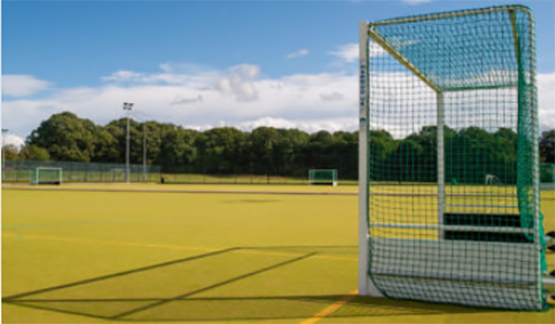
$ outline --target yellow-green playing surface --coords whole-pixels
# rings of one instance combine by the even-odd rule
[[[5,186],[2,195],[2,269],[3,297],[2,318],[5,323],[91,323],[136,321],[147,322],[180,322],[317,323],[531,323],[554,323],[554,310],[541,313],[501,311],[351,296],[357,287],[357,218],[358,200],[356,187],[193,185],[98,185],[64,185],[59,189],[97,191],[33,191],[27,186]],[[555,230],[555,191],[543,194],[542,205],[546,230]],[[279,194],[284,192],[307,193],[343,193],[339,195]],[[552,253],[547,255],[550,268],[555,266]],[[264,190],[275,194],[253,194]],[[229,193],[203,193],[223,190]]]

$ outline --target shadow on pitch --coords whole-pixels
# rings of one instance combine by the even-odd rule
[[[324,254],[329,250],[332,255],[340,251],[351,252],[356,251],[356,247],[338,246],[318,247],[301,246],[303,247],[261,248],[231,248],[139,268],[126,271],[10,296],[3,297],[3,303],[29,308],[110,320],[135,321],[147,322],[158,321],[225,321],[248,320],[301,319],[310,317],[337,301],[345,299],[345,295],[297,295],[270,296],[248,292],[249,296],[231,297],[219,294],[217,289],[277,270],[305,262],[311,257]],[[136,298],[131,291],[125,298],[115,298],[108,292],[98,291],[98,287],[109,283],[110,288],[116,286],[127,278],[137,275],[142,276],[154,273],[158,276],[164,276],[171,272],[157,273],[173,267],[193,265],[231,254],[242,255],[234,252],[253,251],[282,251],[288,254],[256,264],[249,270],[234,274],[167,298],[159,298],[160,292],[153,287],[152,298]],[[327,317],[346,318],[377,316],[429,315],[438,314],[475,313],[481,310],[461,307],[447,306],[355,296],[347,303]],[[177,285],[182,280],[196,280],[185,273],[183,278],[168,278],[168,285]],[[80,288],[85,297],[75,297],[71,292]],[[318,273],[304,273],[303,276],[314,276]],[[297,254],[289,253],[294,250],[298,250]]]
[[[111,320],[151,322],[158,321],[233,321],[250,320],[303,319],[311,317],[335,302],[348,297],[343,295],[308,296],[267,296],[224,298],[150,299],[132,299],[48,300],[32,299],[20,301],[9,301],[4,303],[36,309],[52,311],[69,314]],[[357,297],[326,317],[344,319],[361,317],[418,316],[448,314],[477,313],[483,310],[452,306],[437,305],[403,301],[394,301],[381,298]],[[153,304],[164,304],[145,311],[137,312],[123,316],[115,316],[111,314],[116,311],[141,308]]]

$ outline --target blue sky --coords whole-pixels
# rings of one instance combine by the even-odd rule
[[[100,123],[122,116],[121,101],[136,101],[137,111],[135,118],[169,121],[186,126],[200,128],[228,125],[249,128],[261,125],[337,130],[356,128],[356,74],[358,62],[354,45],[358,42],[358,22],[362,20],[378,20],[407,15],[514,3],[503,1],[442,1],[409,0],[405,1],[251,2],[143,1],[112,1],[92,2],[76,1],[2,2],[2,19],[3,127],[11,128],[13,134],[23,138],[44,119],[54,112],[69,110]],[[555,87],[555,1],[523,1],[535,12],[538,73],[547,80],[543,87]],[[329,102],[311,104],[309,97],[295,102],[294,96],[276,103],[271,88],[295,84],[291,91],[314,90],[314,98]],[[209,87],[217,88],[227,100],[220,100],[202,91]],[[544,123],[555,124],[555,113],[547,111],[544,115]],[[555,103],[554,95],[547,95],[549,102]]]

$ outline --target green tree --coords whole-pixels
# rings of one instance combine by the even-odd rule
[[[3,146],[3,150],[4,158],[7,160],[15,160],[18,158],[19,150],[17,146],[13,144],[8,144]]]
[[[332,153],[335,157],[336,165],[335,169],[337,169],[339,177],[343,179],[356,179],[358,175],[358,134],[356,133],[341,131],[333,132],[333,146]]]
[[[76,161],[89,162],[94,155],[95,149],[94,124],[88,120],[78,118],[75,114],[68,112],[61,113],[52,115],[48,120],[42,122],[40,126],[30,134],[27,140],[27,144],[38,146],[47,150],[52,159],[62,161]]]
[[[401,182],[409,182],[426,181],[426,176],[423,172],[417,168],[421,167],[420,162],[424,153],[424,148],[416,140],[410,139],[403,140],[389,156],[387,163],[387,168],[384,170],[390,170],[393,176],[388,180],[393,180]]]
[[[396,181],[400,180],[394,176],[395,171],[391,168],[397,167],[395,164],[391,164],[398,156],[392,157],[399,143],[395,141],[391,134],[384,130],[371,130],[369,133],[369,147],[371,168],[375,170],[380,170],[380,172],[371,172],[371,179],[379,181],[382,180],[392,180]]]
[[[227,127],[216,128],[205,131],[198,139],[198,148],[201,154],[202,158],[201,162],[205,173],[230,174],[239,174],[245,172],[247,166],[249,161],[247,152],[248,142],[248,135],[235,128]]]
[[[147,138],[146,142],[147,150],[147,164],[152,164],[157,163],[160,157],[161,152],[162,140],[162,136],[161,128],[163,124],[160,124],[154,121],[149,121],[143,123],[141,128],[143,132],[146,131]]]
[[[45,149],[36,145],[30,144],[29,145],[25,145],[20,151],[18,157],[21,160],[28,160],[45,161],[50,160],[50,156],[48,151]]]
[[[509,128],[501,128],[493,134],[493,140],[489,149],[491,153],[489,156],[491,157],[490,162],[492,165],[489,172],[495,175],[504,183],[516,183],[517,177],[517,136],[516,132]]]
[[[550,130],[542,132],[539,145],[540,145],[540,153],[541,161],[545,163],[555,163],[555,129]]]
[[[309,138],[309,135],[305,132],[295,129],[278,129],[279,137],[279,141],[274,150],[274,155],[281,164],[280,172],[284,175],[291,176],[306,176],[306,169],[304,156],[302,152],[306,149]]]
[[[255,174],[276,174],[281,161],[280,161],[284,154],[286,154],[284,145],[281,140],[282,134],[276,129],[272,127],[258,127],[251,132],[250,139],[251,158],[254,163],[253,170]]]
[[[197,149],[195,146],[195,142],[199,134],[195,131],[190,130],[186,130],[178,126],[171,125],[171,126],[164,129],[161,140],[160,151],[158,162],[161,165],[176,171],[193,172],[192,168],[196,161],[197,155]]]
[[[460,130],[452,142],[448,156],[452,160],[448,160],[448,169],[452,177],[456,178],[458,182],[465,183],[484,183],[485,175],[490,174],[500,176],[495,148],[496,146],[496,139],[494,135],[481,128],[474,126]]]
[[[108,130],[103,127],[97,126],[93,127],[94,144],[95,150],[92,159],[93,162],[107,162],[114,163],[118,161],[119,154],[117,149],[118,143],[116,139]]]
[[[112,121],[104,127],[104,130],[108,132],[114,140],[113,146],[114,152],[113,161],[103,161],[108,162],[125,163],[126,137],[126,120],[123,118],[116,120]]]
[[[337,164],[337,160],[335,156],[333,156],[334,142],[334,138],[332,134],[327,131],[323,130],[309,135],[309,140],[306,149],[306,157],[308,169],[333,169]]]

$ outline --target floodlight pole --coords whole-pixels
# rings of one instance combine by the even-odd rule
[[[146,121],[143,125],[143,170],[143,180],[146,181],[147,179],[147,130]]]
[[[4,179],[5,173],[5,136],[4,134],[8,132],[10,130],[6,129],[2,129],[2,180]]]
[[[124,103],[123,109],[127,111],[127,120],[126,141],[126,166],[125,179],[127,184],[131,183],[130,182],[130,116],[129,116],[133,106],[133,103]]]

